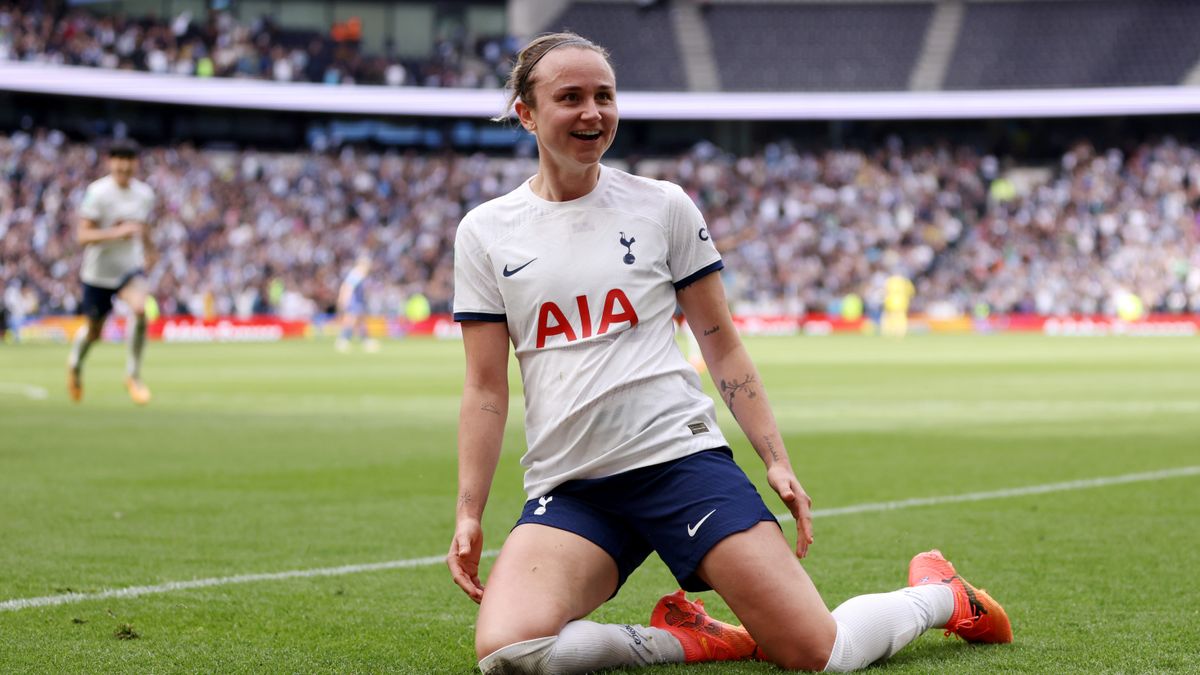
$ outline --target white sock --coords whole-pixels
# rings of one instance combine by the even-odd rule
[[[140,369],[146,333],[146,320],[144,315],[138,315],[130,321],[131,328],[128,338],[127,375],[132,378],[140,379]]]
[[[929,584],[886,593],[857,596],[846,601],[832,612],[838,624],[835,642],[825,672],[846,672],[861,669],[877,661],[888,658],[930,628],[944,625],[949,621],[954,605],[953,593],[949,587],[941,584]]]
[[[507,675],[511,673],[546,675],[585,673],[607,668],[626,666],[642,666],[658,663],[683,663],[684,657],[683,648],[676,638],[662,629],[637,625],[603,624],[578,619],[567,624],[559,635],[520,642],[497,650],[480,661],[479,666],[484,675]]]
[[[92,341],[88,340],[89,329],[87,324],[78,328],[74,336],[68,363],[72,370],[79,371],[83,360],[91,346]]]

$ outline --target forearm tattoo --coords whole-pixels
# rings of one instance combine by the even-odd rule
[[[779,454],[770,436],[771,435],[763,435],[763,440],[767,449],[772,457],[773,461],[778,462],[780,458]]]
[[[497,415],[501,415],[501,412],[495,404],[495,403],[490,401],[483,404],[480,409],[487,412]]]
[[[721,396],[736,419],[737,415],[733,408],[733,403],[738,394],[743,394],[746,398],[753,399],[757,397],[756,389],[752,386],[756,380],[752,374],[747,374],[743,381],[721,379],[719,387]]]
[[[719,332],[720,328],[719,326],[713,326],[712,328],[706,329],[702,332],[704,336],[708,336]]]
[[[468,491],[460,495],[458,502],[460,506],[465,506],[469,504],[473,501],[473,495]]]

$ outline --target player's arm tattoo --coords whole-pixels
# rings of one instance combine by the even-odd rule
[[[763,435],[763,440],[767,449],[771,455],[773,461],[778,462],[780,458],[779,453],[776,448],[770,435]]]
[[[470,491],[464,491],[460,496],[458,502],[460,506],[465,506],[469,504],[473,501],[473,497]]]
[[[719,332],[720,327],[716,325],[712,327],[704,330],[703,333],[704,336],[708,336]]]
[[[757,397],[757,392],[753,385],[756,381],[752,374],[747,374],[743,381],[721,379],[719,387],[721,396],[736,419],[738,414],[734,411],[733,404],[739,393],[744,395],[746,398],[753,399]]]
[[[493,401],[488,401],[483,404],[480,409],[487,412],[497,415],[501,415],[501,412]]]

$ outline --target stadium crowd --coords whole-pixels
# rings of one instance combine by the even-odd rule
[[[352,20],[324,34],[306,31],[284,31],[265,16],[239,22],[228,12],[210,11],[206,17],[197,17],[186,11],[169,20],[152,17],[99,16],[78,7],[58,14],[43,10],[42,3],[0,3],[0,61],[8,60],[132,70],[204,77],[227,77],[338,84],[365,84],[399,86],[497,88],[502,85],[517,46],[511,37],[497,36],[475,40],[462,31],[436,42],[432,53],[425,59],[401,59],[389,45],[382,54],[364,53],[359,36],[360,26]]]
[[[928,298],[946,298],[962,309],[976,303],[1005,312],[1058,316],[1070,314],[1116,314],[1121,295],[1136,295],[1145,310],[1165,313],[1200,312],[1200,149],[1170,140],[1137,146],[1127,155],[1116,148],[1100,152],[1084,142],[1062,155],[1061,164],[1048,178],[1002,199],[993,197],[985,218],[967,233],[958,249],[918,283],[918,293]]]
[[[1168,141],[1139,147],[1129,155],[1077,146],[1063,156],[1060,166],[1017,190],[1000,174],[999,161],[964,148],[903,149],[898,141],[871,153],[835,149],[814,155],[779,142],[750,157],[731,156],[704,142],[679,158],[637,160],[630,168],[641,175],[678,181],[699,205],[726,263],[729,294],[737,313],[798,314],[833,310],[851,292],[878,306],[886,276],[899,272],[915,280],[915,310],[965,315],[982,306],[996,313],[1113,314],[1116,293],[1136,293],[1149,311],[1200,312],[1200,149]],[[535,171],[534,160],[353,150],[269,154],[251,151],[206,151],[182,145],[145,150],[140,173],[161,201],[154,236],[164,257],[149,273],[163,312],[199,315],[269,313],[302,318],[332,310],[341,277],[364,250],[377,260],[368,291],[373,313],[398,314],[406,298],[421,291],[436,311],[448,311],[452,292],[452,252],[455,227],[467,209],[510,190]],[[100,148],[69,141],[60,131],[0,135],[0,279],[11,314],[72,313],[77,309],[79,248],[74,242],[77,208],[87,184],[105,171]]]

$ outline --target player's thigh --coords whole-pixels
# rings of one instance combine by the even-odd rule
[[[726,602],[772,661],[789,668],[820,670],[827,662],[836,634],[836,623],[814,585],[776,524],[763,521],[748,530],[726,537],[706,554],[700,565],[699,574]]]
[[[536,638],[557,635],[568,622],[588,615],[616,592],[618,580],[617,565],[611,556],[594,543],[572,532],[538,524],[521,524],[508,537],[487,580],[476,626],[476,651],[480,658],[510,644]]]
[[[146,279],[140,275],[136,275],[127,281],[121,288],[117,295],[136,314],[140,314],[144,312],[145,305],[148,294],[148,284]]]

